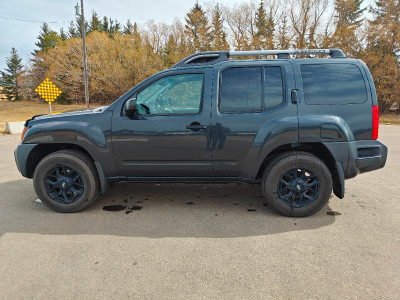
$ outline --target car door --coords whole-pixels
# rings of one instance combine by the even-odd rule
[[[288,61],[280,60],[271,61],[240,62],[216,69],[214,76],[214,85],[219,87],[214,90],[213,98],[218,102],[212,109],[212,117],[210,129],[211,135],[211,146],[214,175],[218,177],[231,177],[254,178],[263,159],[264,151],[271,151],[278,145],[298,142],[298,134],[297,105],[290,102],[291,89],[295,89],[295,84],[292,66]]]
[[[136,99],[137,111],[133,116],[127,116],[122,105],[121,110],[113,112],[112,137],[115,156],[119,168],[119,172],[122,176],[133,177],[207,177],[212,176],[211,157],[209,146],[210,101],[211,95],[212,72],[208,70],[189,69],[182,71],[164,73],[157,77],[150,83],[133,94],[129,99]]]

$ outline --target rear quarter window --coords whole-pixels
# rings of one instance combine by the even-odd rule
[[[308,104],[325,104],[329,105],[342,104],[359,104],[365,102],[367,99],[367,92],[365,83],[361,71],[356,65],[350,64],[305,64],[300,66],[304,89],[305,101]]]

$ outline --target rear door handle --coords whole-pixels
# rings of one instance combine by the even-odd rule
[[[291,101],[293,104],[297,104],[298,102],[298,89],[292,89],[291,92]]]
[[[192,124],[186,126],[187,129],[194,131],[198,131],[204,129],[208,128],[207,127],[206,125],[201,125],[201,124],[197,122],[195,122],[191,123]]]

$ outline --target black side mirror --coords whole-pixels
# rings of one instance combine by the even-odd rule
[[[133,116],[135,113],[137,109],[137,100],[136,98],[132,98],[128,100],[127,100],[125,104],[125,112],[127,116]]]

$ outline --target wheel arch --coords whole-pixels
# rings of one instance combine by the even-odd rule
[[[36,168],[39,163],[42,159],[48,155],[57,151],[64,150],[74,150],[79,151],[85,154],[91,161],[95,167],[100,181],[101,190],[101,194],[103,194],[109,189],[109,184],[106,178],[100,162],[96,161],[90,153],[84,148],[78,145],[70,143],[52,143],[50,144],[38,144],[30,153],[28,157],[26,165],[28,178],[32,178]]]
[[[94,165],[94,159],[87,150],[80,146],[75,144],[65,143],[53,143],[49,144],[39,144],[33,148],[28,157],[27,162],[27,171],[30,179],[32,178],[35,170],[37,166],[42,159],[48,155],[57,151],[64,150],[76,150],[81,152],[87,155],[91,159]]]
[[[343,170],[340,164],[336,162],[336,160],[330,151],[326,146],[321,143],[297,143],[295,144],[285,144],[278,147],[272,150],[265,158],[260,166],[256,176],[256,180],[260,180],[262,178],[264,170],[268,165],[277,155],[290,151],[295,151],[295,150],[307,152],[321,159],[328,168],[332,176],[333,184],[333,191],[336,196],[341,199],[344,197],[344,179]]]

